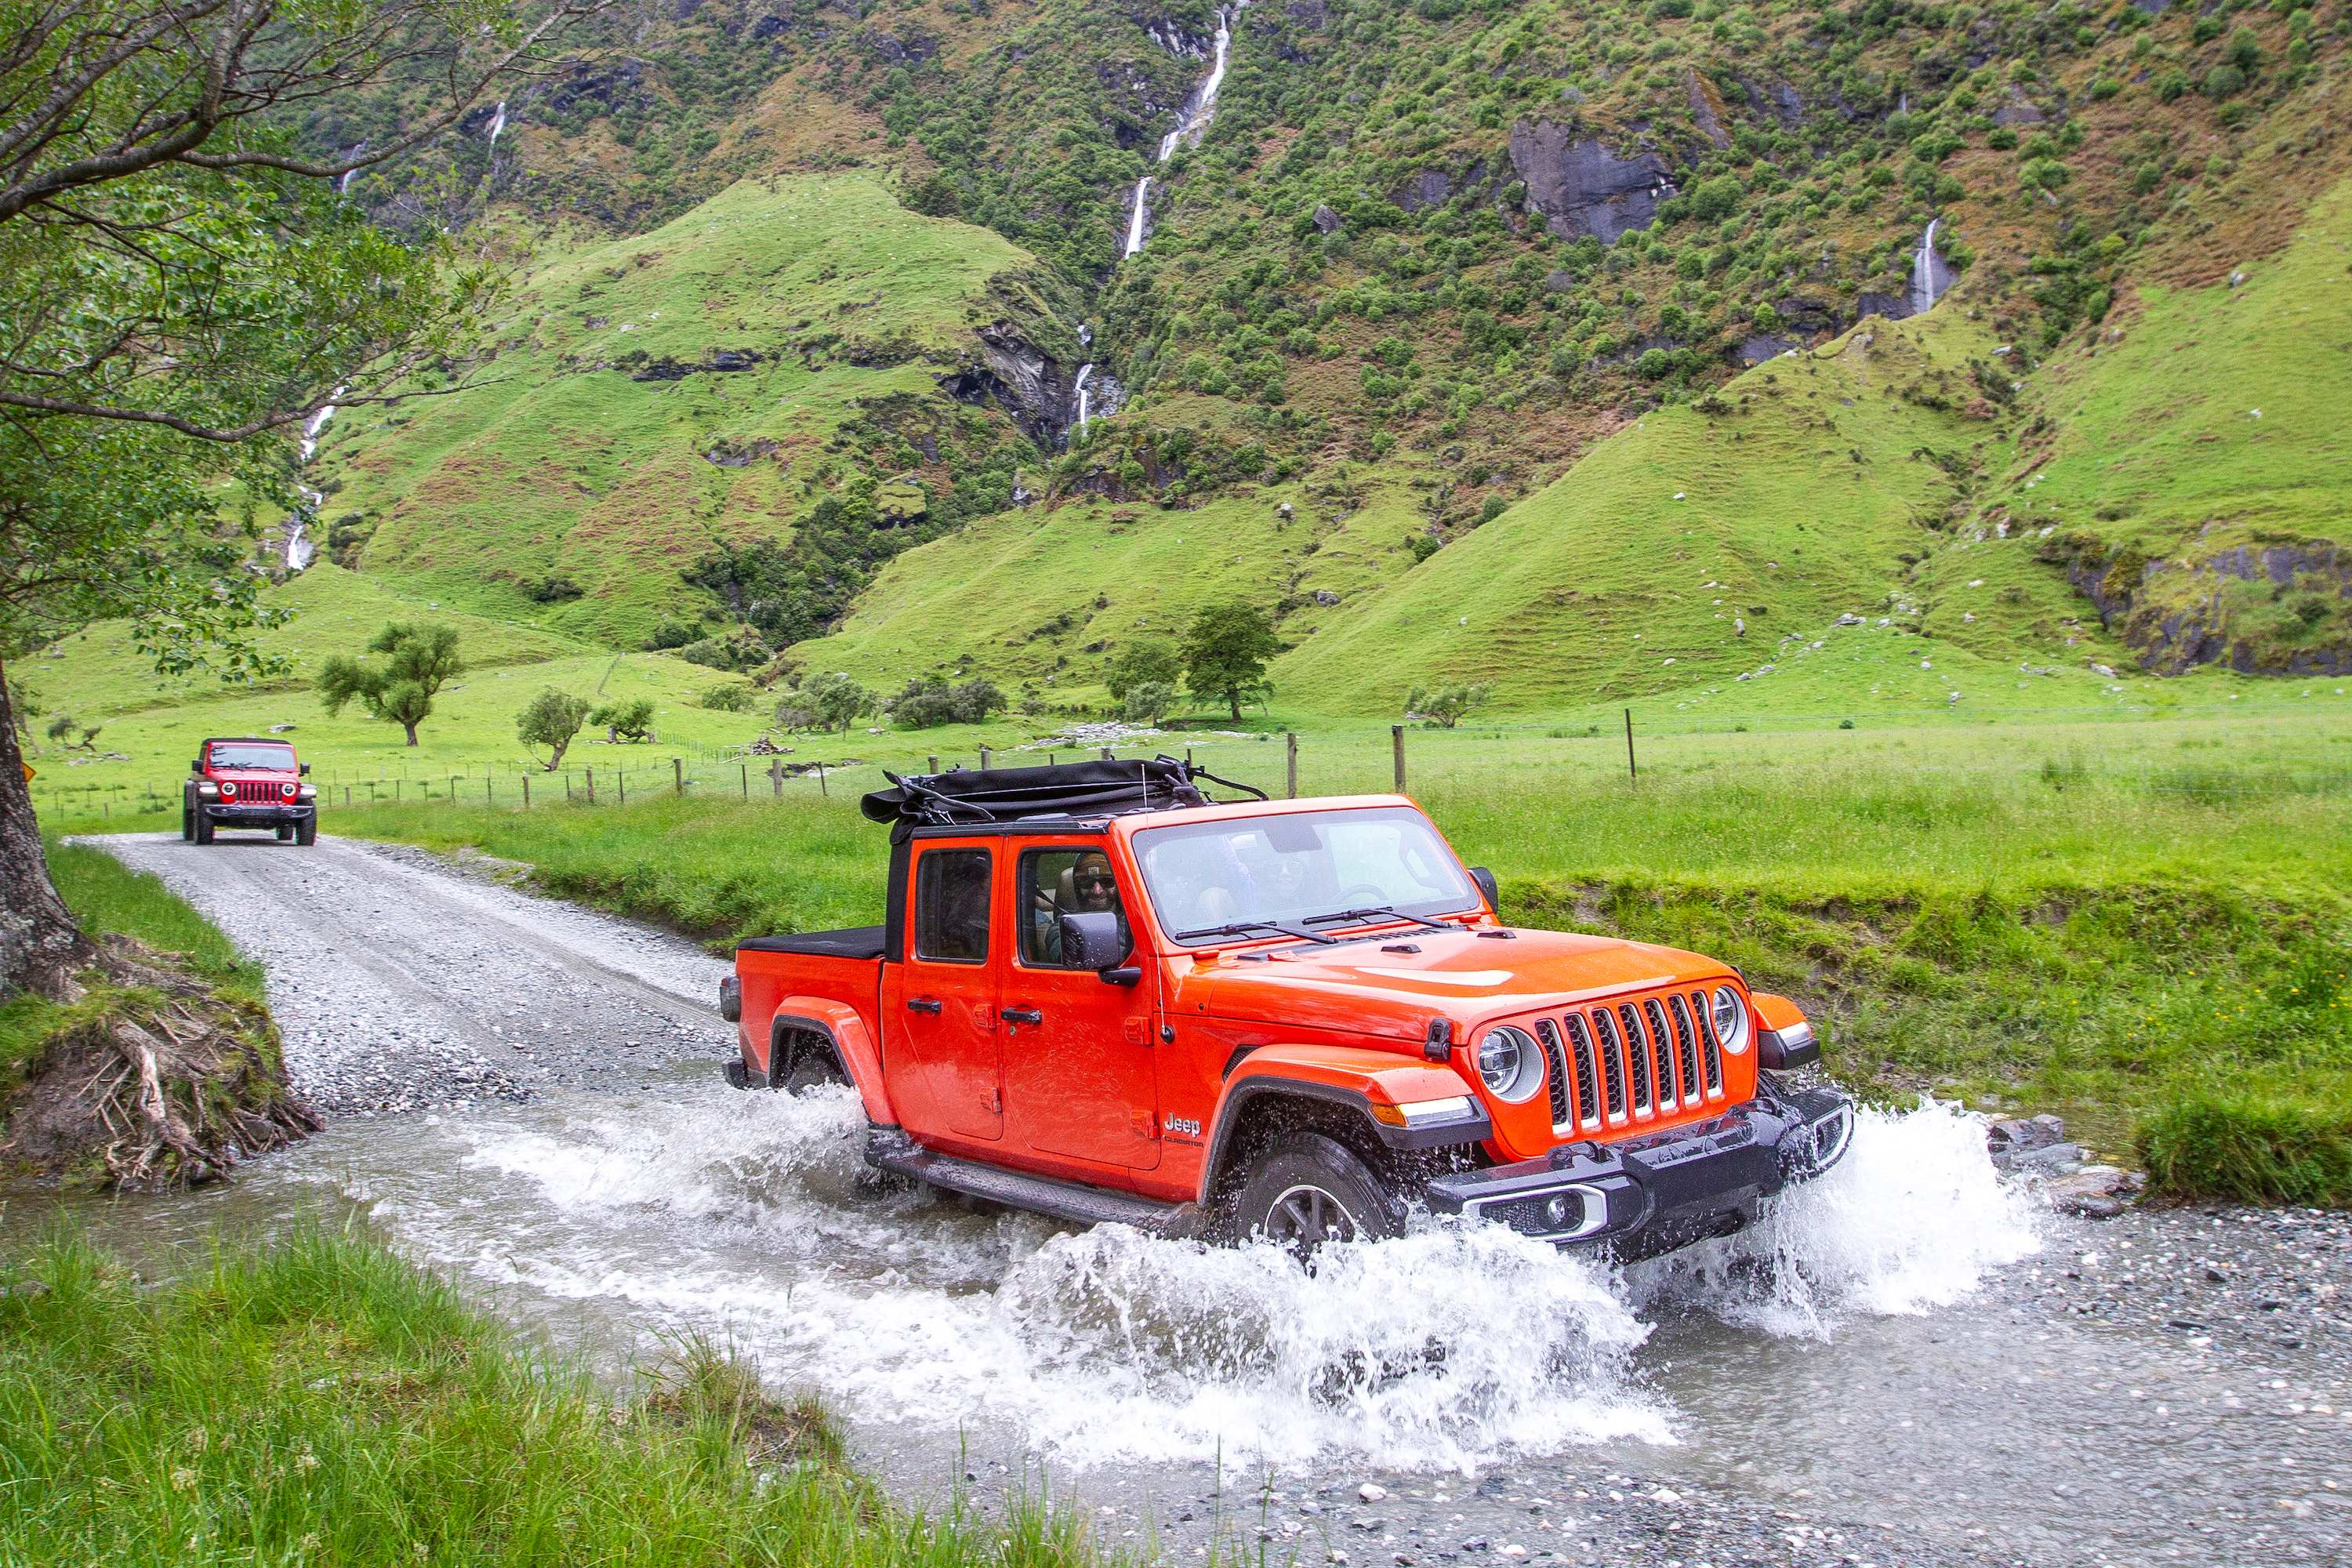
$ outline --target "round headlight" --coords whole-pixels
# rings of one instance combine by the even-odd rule
[[[224,798],[234,798],[237,793],[237,786],[234,781],[224,781],[219,787],[219,791]]]
[[[1477,1056],[1480,1075],[1489,1091],[1504,1101],[1515,1103],[1528,1100],[1541,1087],[1543,1073],[1541,1058],[1534,1039],[1523,1030],[1507,1025],[1490,1029],[1480,1042]]]
[[[1717,1038],[1725,1051],[1736,1055],[1745,1052],[1748,1042],[1748,1024],[1746,1011],[1737,992],[1730,985],[1719,986],[1714,993],[1712,1000],[1712,1023]]]

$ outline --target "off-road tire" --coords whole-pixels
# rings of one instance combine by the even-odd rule
[[[845,1084],[849,1081],[829,1051],[820,1047],[807,1046],[802,1047],[781,1079],[775,1081],[775,1087],[791,1095],[797,1096],[810,1089],[824,1085]]]
[[[314,817],[297,824],[295,827],[294,841],[298,847],[310,847],[315,844],[318,825]]]
[[[214,841],[215,825],[199,812],[195,816],[194,826],[194,842],[198,845],[211,845]]]
[[[181,835],[184,842],[193,842],[194,837],[194,808],[184,793],[184,798],[181,828]]]
[[[1397,1194],[1360,1156],[1334,1138],[1318,1132],[1297,1131],[1277,1140],[1250,1162],[1234,1205],[1234,1235],[1244,1241],[1261,1235],[1307,1255],[1328,1240],[1383,1239],[1402,1233],[1405,1207]]]
[[[282,843],[290,842],[294,835],[293,826],[289,824],[281,824],[274,828],[274,837],[277,841]]]

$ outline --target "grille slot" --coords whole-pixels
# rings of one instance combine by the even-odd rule
[[[1654,1105],[1661,1114],[1675,1110],[1676,1100],[1671,1048],[1665,1042],[1650,1038],[1643,1026],[1638,1009],[1633,1003],[1619,1004],[1618,1009],[1629,1049],[1645,1058],[1651,1070],[1654,1090]]]
[[[1588,1061],[1595,1068],[1590,1080],[1595,1087],[1599,1108],[1611,1121],[1622,1121],[1626,1115],[1626,1076],[1623,1062],[1612,1053],[1605,1039],[1595,1044],[1582,1016],[1572,1012],[1565,1017],[1571,1041],[1579,1054],[1580,1065]],[[1598,1125],[1597,1117],[1587,1124]]]
[[[1702,1083],[1697,1048],[1686,1022],[1676,1013],[1672,1032],[1675,1057],[1683,1089],[1684,1102],[1687,1105],[1698,1105],[1702,1097]],[[1674,999],[1670,993],[1666,998],[1645,1001],[1645,1006],[1653,1016],[1654,1027],[1663,1036],[1667,1032],[1666,1014],[1675,1011],[1668,1005]]]
[[[1712,1027],[1706,992],[1691,993],[1690,1005],[1696,1019],[1696,1031],[1703,1052],[1707,1089],[1710,1095],[1719,1096],[1724,1092],[1722,1057],[1719,1045]],[[1682,1000],[1678,995],[1675,999],[1678,1005]]]
[[[1678,1040],[1670,1034],[1665,1012],[1657,998],[1643,998],[1641,1005],[1643,1016],[1661,1058],[1661,1081],[1664,1082],[1670,1069],[1679,1086],[1679,1103],[1685,1106],[1697,1103],[1698,1092],[1694,1065],[1686,1054],[1687,1042]]]
[[[1647,1055],[1636,1035],[1621,1039],[1616,1016],[1608,1006],[1595,1008],[1591,1016],[1603,1049],[1625,1063],[1630,1069],[1632,1112],[1635,1117],[1646,1118],[1654,1114],[1655,1105],[1651,1071]]]
[[[1578,1114],[1583,1128],[1591,1129],[1601,1126],[1601,1095],[1597,1064],[1598,1059],[1581,1018],[1573,1012],[1564,1017],[1570,1049],[1574,1057]],[[1622,1115],[1621,1105],[1615,1108],[1615,1114]]]
[[[1546,1058],[1548,1071],[1548,1085],[1552,1121],[1555,1131],[1566,1130],[1570,1124],[1568,1093],[1566,1065],[1558,1032],[1549,1019],[1538,1019],[1534,1026]]]

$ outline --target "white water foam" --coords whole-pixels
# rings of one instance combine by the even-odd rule
[[[2041,1246],[2033,1203],[2025,1193],[2002,1184],[1985,1153],[1985,1119],[1949,1102],[1923,1099],[1916,1108],[1903,1112],[1861,1111],[1848,1155],[1828,1175],[1782,1195],[1755,1227],[1727,1239],[1688,1248],[1633,1270],[1628,1283],[1642,1306],[1679,1300],[1775,1335],[1825,1335],[1851,1315],[1915,1315],[1954,1304],[1976,1290],[1990,1271],[2033,1254]]]
[[[1118,1226],[1075,1233],[1028,1216],[973,1210],[919,1192],[878,1193],[861,1169],[862,1117],[847,1090],[795,1100],[709,1089],[597,1107],[569,1121],[461,1124],[463,1190],[413,1180],[378,1197],[377,1216],[428,1260],[556,1301],[598,1303],[648,1333],[697,1325],[732,1339],[778,1381],[812,1384],[858,1420],[998,1431],[1069,1468],[1222,1458],[1282,1466],[1354,1458],[1398,1469],[1466,1470],[1499,1458],[1618,1439],[1670,1444],[1685,1416],[1644,1385],[1645,1313],[1690,1303],[1769,1334],[1821,1333],[1843,1312],[1922,1311],[1965,1295],[1988,1268],[2032,1249],[2032,1229],[1983,1162],[1981,1124],[1942,1107],[1864,1118],[1841,1171],[1781,1204],[1749,1235],[1619,1275],[1495,1227],[1429,1220],[1399,1240],[1326,1250],[1311,1276],[1283,1250],[1162,1241]]]

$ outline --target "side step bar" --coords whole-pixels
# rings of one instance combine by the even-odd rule
[[[1195,1234],[1199,1221],[1198,1205],[1190,1203],[1171,1205],[1117,1191],[995,1168],[922,1148],[897,1128],[870,1128],[864,1157],[868,1164],[961,1194],[1082,1225],[1121,1223],[1156,1236],[1182,1238]]]

